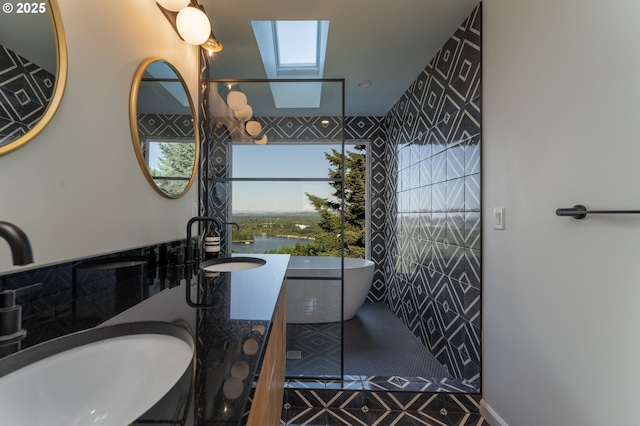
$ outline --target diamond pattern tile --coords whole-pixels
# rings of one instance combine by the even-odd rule
[[[422,378],[412,378],[412,381],[396,377],[381,378],[373,383],[369,378],[363,378],[367,388],[375,391],[329,389],[301,387],[289,384],[285,390],[285,401],[283,405],[281,424],[290,425],[362,425],[371,426],[410,425],[415,426],[456,425],[460,426],[471,425],[485,426],[489,425],[479,414],[480,395],[475,393],[465,395],[457,394],[468,386],[464,383],[453,380],[434,380]],[[444,387],[454,393],[446,394],[433,391]]]
[[[49,104],[53,91],[55,76],[49,73],[34,63],[10,50],[4,46],[0,45],[0,73],[3,77],[0,87],[0,96],[4,99],[0,108],[0,146],[5,146],[22,135],[37,123]]]
[[[481,9],[479,6],[459,27],[385,118],[384,123],[388,137],[387,154],[387,182],[385,186],[388,216],[395,214],[398,220],[387,219],[385,234],[398,250],[386,256],[387,302],[395,313],[450,371],[455,377],[474,381],[479,380],[480,342],[478,325],[480,316],[481,182],[481,148],[480,141],[481,105]],[[418,273],[407,279],[412,261],[418,261]],[[410,221],[410,212],[419,212],[417,225]],[[428,150],[410,150],[422,144],[429,146]]]

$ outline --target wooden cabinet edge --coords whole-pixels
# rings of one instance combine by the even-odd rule
[[[286,279],[280,293],[274,318],[261,369],[246,425],[251,426],[276,426],[280,424],[283,403],[286,360]]]

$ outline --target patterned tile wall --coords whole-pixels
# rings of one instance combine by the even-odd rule
[[[3,77],[0,87],[0,95],[4,100],[2,104],[8,107],[0,108],[0,146],[4,146],[27,132],[38,121],[47,108],[52,95],[55,82],[55,76],[37,65],[0,44],[0,73]]]
[[[189,137],[193,138],[194,132],[193,122],[191,115],[152,114],[138,114],[137,118],[139,130],[139,135],[142,141],[146,137],[150,136],[179,138],[182,137]]]
[[[386,228],[389,246],[384,268],[387,281],[387,302],[392,309],[450,372],[453,376],[473,382],[480,379],[480,247],[480,209],[481,187],[480,183],[481,45],[481,6],[477,6],[387,115],[384,121],[388,136],[386,151],[387,162],[386,201],[388,206]]]
[[[140,140],[142,153],[146,155],[146,138],[152,136],[170,138],[193,138],[194,134],[194,129],[191,115],[152,114],[137,114],[138,129],[138,133]]]

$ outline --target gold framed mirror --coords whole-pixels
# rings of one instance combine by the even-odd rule
[[[3,9],[0,15],[0,156],[13,151],[30,141],[45,128],[55,114],[61,102],[66,84],[68,63],[66,41],[60,12],[56,0],[45,0],[37,3],[20,3],[8,2],[3,4]]]
[[[184,80],[175,67],[162,58],[151,58],[144,61],[139,67],[134,77],[130,99],[130,124],[133,143],[138,161],[147,180],[160,195],[169,198],[179,198],[187,192],[195,179],[199,154],[199,135],[194,105]]]

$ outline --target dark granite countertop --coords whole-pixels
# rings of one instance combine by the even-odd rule
[[[251,256],[267,260],[264,265],[254,269],[220,273],[213,275],[200,271],[195,273],[175,267],[168,271],[162,268],[152,268],[144,264],[127,266],[120,271],[129,271],[118,280],[118,275],[100,270],[75,268],[73,295],[71,314],[45,322],[29,316],[22,324],[28,331],[28,337],[22,344],[21,350],[67,333],[92,327],[139,321],[179,321],[193,332],[196,343],[195,368],[189,370],[170,392],[134,424],[147,424],[152,423],[198,425],[210,424],[223,425],[239,425],[246,420],[248,402],[254,380],[259,371],[271,324],[289,260],[289,255],[269,255],[257,254]],[[92,282],[91,303],[79,303],[88,291]],[[104,293],[104,297],[97,298],[96,289]],[[190,303],[187,302],[187,287],[190,292]],[[105,279],[112,282],[107,287]]]

